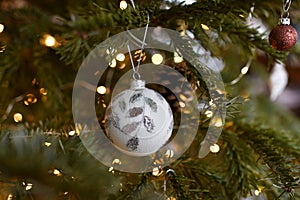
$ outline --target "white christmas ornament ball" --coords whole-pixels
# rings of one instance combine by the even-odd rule
[[[166,144],[171,136],[173,128],[173,114],[169,105],[165,99],[160,94],[153,90],[145,87],[145,81],[141,80],[133,80],[131,84],[131,88],[126,90],[115,96],[106,111],[105,120],[105,127],[107,136],[115,147],[124,153],[134,156],[146,156],[157,151]]]

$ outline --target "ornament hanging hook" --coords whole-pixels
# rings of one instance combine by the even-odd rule
[[[281,15],[281,18],[289,18],[289,9],[291,5],[292,0],[283,0],[283,6],[282,7],[283,11]]]

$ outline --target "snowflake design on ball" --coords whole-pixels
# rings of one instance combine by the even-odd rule
[[[128,141],[126,145],[127,147],[130,151],[134,151],[137,150],[137,149],[139,145],[139,139],[136,137],[133,137],[129,140]]]

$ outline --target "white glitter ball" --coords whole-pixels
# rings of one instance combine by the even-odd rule
[[[133,80],[130,89],[126,90],[115,96],[106,111],[105,120],[105,127],[107,136],[115,147],[124,153],[134,156],[145,156],[154,153],[167,143],[172,134],[173,126],[173,113],[168,103],[159,93],[151,89],[145,88],[145,81],[141,80]]]

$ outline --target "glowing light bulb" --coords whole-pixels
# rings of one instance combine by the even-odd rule
[[[174,58],[174,62],[177,63],[179,63],[183,62],[183,58],[179,56],[175,56]]]
[[[207,25],[203,24],[201,24],[202,29],[205,30],[209,30],[209,27]]]
[[[107,170],[110,172],[114,173],[113,169],[115,168],[111,167]]]
[[[174,151],[169,149],[168,149],[165,154],[166,157],[168,158],[172,158],[174,155]]]
[[[56,39],[52,36],[48,34],[45,34],[44,37],[44,42],[45,46],[50,47],[54,47],[56,44]]]
[[[109,64],[109,65],[111,68],[115,68],[117,64],[116,59],[112,59],[112,60]]]
[[[127,2],[125,0],[121,0],[123,1],[120,1],[120,8],[121,10],[125,10],[128,6]]]
[[[209,110],[208,109],[205,113],[205,115],[209,118],[213,116],[213,112]]]
[[[125,59],[125,55],[122,53],[120,53],[116,55],[116,60],[117,60],[121,62],[123,62]]]
[[[213,144],[215,145],[210,146],[210,151],[213,153],[218,153],[220,150],[220,148],[218,144]]]
[[[54,169],[53,172],[54,175],[58,176],[62,176],[62,174],[58,169]]]
[[[47,90],[44,88],[40,88],[40,94],[41,94],[45,96],[47,95]]]
[[[154,167],[152,171],[152,175],[155,176],[159,176],[164,172],[160,169],[162,168],[156,167]]]
[[[112,164],[116,164],[121,165],[123,163],[118,159],[117,158],[113,160]]]
[[[13,194],[9,194],[7,200],[13,200],[14,195]]]
[[[145,52],[141,50],[136,50],[138,51],[135,51],[133,56],[136,60],[137,62],[141,62],[145,61],[146,57],[146,53]]]
[[[259,196],[261,192],[259,190],[255,190],[254,192],[255,196]]]
[[[22,122],[23,118],[22,114],[20,113],[15,113],[13,117],[14,121],[18,123],[18,122]]]
[[[179,96],[181,100],[185,102],[186,100],[187,102],[187,97],[182,94],[179,95]]]
[[[74,136],[76,132],[77,131],[73,130],[69,132],[69,136]]]
[[[97,88],[97,92],[100,94],[105,94],[107,90],[105,86],[100,86],[98,87]]]
[[[176,200],[176,198],[174,197],[168,197],[167,200]]]
[[[32,183],[27,183],[26,187],[25,188],[26,191],[28,191],[32,189],[33,185]]]
[[[183,61],[183,57],[179,56],[177,52],[175,52],[174,55],[174,62],[177,63],[181,63]]]
[[[52,143],[50,142],[45,142],[44,145],[48,147],[52,145]]]
[[[25,101],[24,99],[24,103],[26,106],[30,106],[29,105],[37,103],[37,98],[32,94],[27,94],[26,97]]]
[[[0,24],[0,32],[1,34],[4,30],[4,25],[2,24]]]
[[[245,75],[248,71],[249,69],[250,68],[246,66],[241,69],[241,74]]]
[[[180,101],[179,104],[181,108],[183,108],[187,105],[185,103]]]
[[[156,65],[158,65],[162,63],[163,61],[163,56],[161,54],[157,53],[155,54],[151,57],[151,59],[152,63]]]

